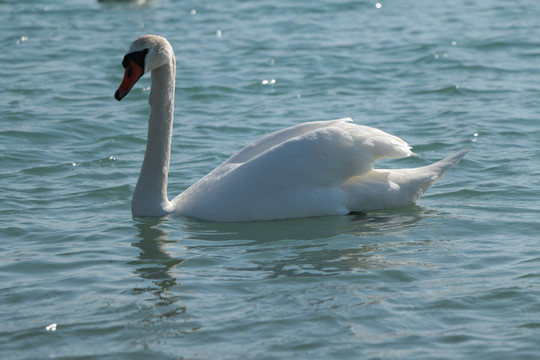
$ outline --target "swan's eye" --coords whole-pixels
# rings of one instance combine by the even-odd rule
[[[128,68],[132,60],[134,62],[142,68],[144,69],[145,59],[145,58],[149,51],[149,49],[145,49],[141,51],[138,51],[126,54],[122,62],[122,66],[125,68]]]

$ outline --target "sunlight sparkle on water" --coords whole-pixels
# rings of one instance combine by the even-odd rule
[[[51,323],[53,324],[48,325],[45,327],[46,331],[56,331],[57,327],[57,324],[55,323]]]
[[[27,41],[29,40],[28,36],[21,36],[19,40],[18,39],[16,43],[19,44],[22,42]]]

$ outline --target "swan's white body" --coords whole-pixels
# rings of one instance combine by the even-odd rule
[[[152,85],[149,100],[151,108],[147,147],[139,179],[132,200],[132,214],[144,216],[158,216],[176,214],[214,221],[247,221],[341,214],[402,206],[413,203],[448,170],[464,157],[468,149],[428,166],[410,169],[373,170],[374,161],[381,158],[399,158],[413,155],[408,144],[399,138],[374,128],[354,124],[350,119],[304,123],[268,135],[248,145],[171,201],[167,197],[167,185],[174,106],[175,74],[175,60],[172,48],[165,38],[146,34],[134,42],[125,58],[126,75],[115,96],[120,101],[144,72],[152,71]],[[137,61],[141,68],[133,74]]]

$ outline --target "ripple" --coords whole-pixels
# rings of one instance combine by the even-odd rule
[[[35,2],[3,2],[2,83],[0,134],[0,272],[2,305],[0,346],[4,358],[52,357],[119,358],[295,358],[400,358],[429,359],[438,353],[450,358],[534,358],[539,351],[538,340],[538,205],[538,94],[537,3],[531,0],[518,3],[499,0],[488,3],[460,1],[453,6],[420,2],[380,2],[343,1],[297,2],[204,2],[188,5],[167,0],[140,2],[117,1],[79,2],[60,0],[47,8]],[[177,53],[176,115],[169,193],[180,192],[250,141],[281,128],[307,121],[346,117],[397,134],[414,145],[419,157],[381,162],[389,167],[420,167],[474,143],[474,149],[414,206],[373,212],[367,215],[326,217],[246,224],[219,224],[172,216],[161,219],[132,218],[129,201],[140,169],[146,140],[150,78],[146,75],[120,104],[112,96],[122,77],[121,59],[135,36],[156,32],[169,38]],[[45,328],[57,323],[56,332]]]

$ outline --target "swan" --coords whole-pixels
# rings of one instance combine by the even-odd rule
[[[150,111],[146,151],[137,183],[132,198],[131,210],[134,216],[160,216],[174,214],[212,221],[255,221],[354,213],[412,204],[447,171],[461,160],[471,148],[466,149],[428,166],[408,169],[373,169],[374,161],[383,158],[400,158],[414,155],[409,145],[399,138],[375,128],[356,124],[349,118],[326,121],[306,122],[265,136],[242,149],[172,200],[167,198],[167,190],[174,106],[176,62],[172,47],[165,38],[155,35],[143,35],[133,42],[123,60],[124,77],[114,96],[119,101],[127,95],[138,80],[147,72],[151,72]]]

